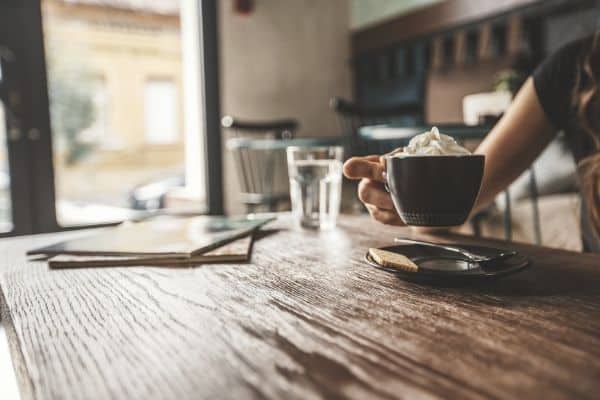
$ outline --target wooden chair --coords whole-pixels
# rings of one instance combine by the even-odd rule
[[[222,126],[231,134],[226,146],[232,152],[241,188],[241,195],[248,212],[254,212],[260,210],[275,211],[284,203],[289,203],[289,192],[286,185],[287,181],[287,173],[285,148],[278,146],[277,142],[293,138],[300,123],[293,119],[284,119],[268,121],[243,121],[228,115],[222,118]],[[253,142],[260,142],[260,146],[253,146]]]

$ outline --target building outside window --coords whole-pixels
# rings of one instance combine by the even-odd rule
[[[53,139],[58,224],[74,225],[121,220],[127,209],[146,209],[148,204],[162,204],[166,194],[177,188],[171,182],[181,185],[187,169],[185,145],[191,142],[190,137],[200,134],[199,125],[190,125],[186,112],[194,110],[193,118],[197,117],[199,108],[194,93],[181,89],[184,78],[184,65],[191,72],[199,71],[194,54],[199,47],[185,37],[197,40],[197,34],[189,21],[194,21],[195,1],[164,0],[159,1],[115,0],[42,0],[44,32],[47,52],[48,76]],[[147,185],[160,186],[161,190],[153,199],[140,199],[139,195]],[[202,165],[193,167],[194,172],[202,177]],[[194,162],[198,162],[196,154],[200,150],[194,149]],[[186,82],[193,82],[188,72]],[[189,181],[202,182],[197,178]]]
[[[173,144],[178,142],[180,136],[178,122],[178,97],[175,84],[172,80],[164,79],[151,79],[146,82],[144,93],[145,139],[148,144]]]

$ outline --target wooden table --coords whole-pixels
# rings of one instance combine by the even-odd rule
[[[208,265],[192,269],[124,268],[49,270],[44,262],[26,262],[24,250],[80,233],[59,234],[1,241],[0,284],[3,295],[2,317],[6,325],[23,399],[121,399],[370,398],[506,398],[597,398],[600,391],[600,257],[529,246],[515,246],[532,257],[535,265],[524,272],[484,287],[438,288],[404,282],[389,273],[372,268],[362,261],[367,247],[388,244],[394,235],[407,234],[408,230],[379,225],[363,217],[342,217],[337,231],[319,233],[292,229],[285,217],[270,226],[271,234],[256,242],[252,262],[245,265]],[[472,243],[491,244],[483,240],[466,240]]]

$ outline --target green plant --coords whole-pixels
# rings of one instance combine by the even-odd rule
[[[508,91],[514,96],[518,91],[525,81],[527,77],[526,75],[517,71],[513,69],[505,70],[499,72],[495,77],[493,88],[496,91]]]
[[[56,46],[50,48],[48,62],[48,86],[50,103],[51,123],[53,134],[57,141],[57,145],[63,147],[66,165],[73,165],[85,157],[94,148],[92,144],[83,142],[80,138],[81,133],[93,123],[95,116],[89,74],[86,69],[80,52],[71,52]]]

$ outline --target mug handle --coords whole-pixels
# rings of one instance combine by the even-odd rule
[[[384,180],[383,182],[386,192],[390,193],[390,191],[387,180],[387,172],[385,171],[383,171],[382,176]]]
[[[383,182],[385,190],[389,193],[390,193],[390,191],[387,180],[387,172],[385,169],[382,173]],[[382,158],[385,160],[384,164],[384,168],[386,168],[387,164],[387,159],[393,152],[385,154]]]

